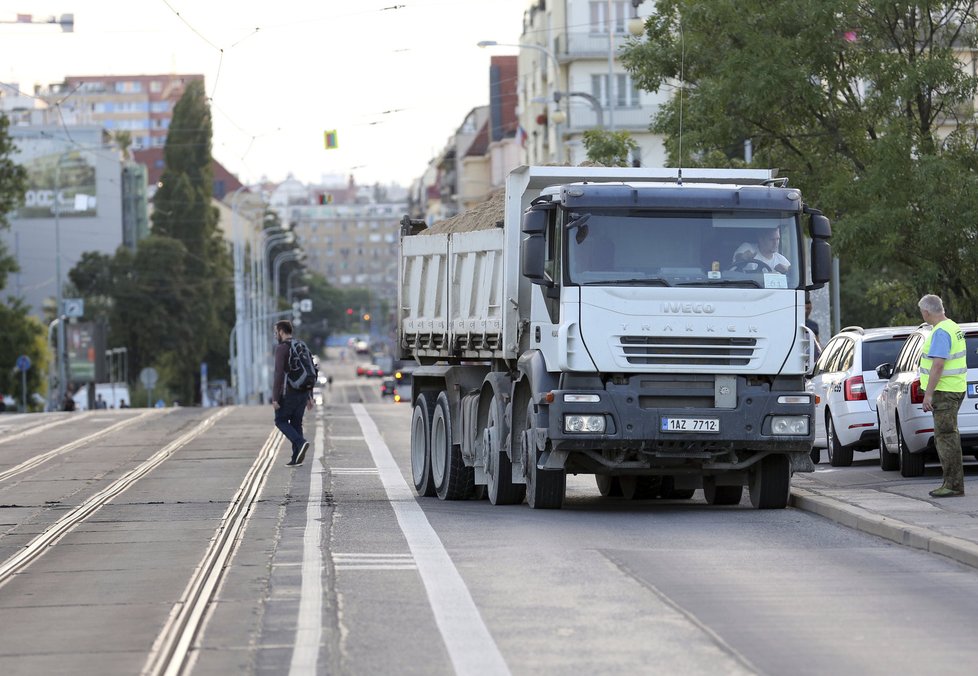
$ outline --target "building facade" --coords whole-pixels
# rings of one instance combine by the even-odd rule
[[[183,94],[189,81],[204,80],[203,74],[160,74],[156,75],[113,75],[67,76],[64,81],[37,92],[37,96],[48,104],[48,124],[54,124],[62,120],[69,125],[100,125],[111,133],[128,130],[132,138],[133,150],[164,147],[175,106]]]
[[[618,51],[631,37],[629,27],[631,20],[646,18],[654,9],[654,3],[628,0],[538,0],[525,11],[519,56],[519,99],[520,123],[527,133],[526,160],[531,165],[554,163],[575,166],[587,159],[582,134],[590,128],[629,132],[640,147],[630,159],[635,166],[662,166],[667,159],[662,136],[649,133],[649,126],[659,107],[668,100],[668,94],[640,91],[617,58]]]
[[[9,130],[17,149],[12,158],[28,170],[28,186],[24,204],[12,214],[10,231],[0,233],[21,268],[11,279],[6,291],[24,300],[34,316],[43,317],[45,305],[53,311],[59,277],[62,285],[68,280],[68,273],[85,252],[93,251],[112,255],[124,241],[123,208],[126,180],[123,175],[126,164],[119,149],[113,145],[100,126],[60,127],[13,126]],[[134,227],[140,216],[134,212]]]

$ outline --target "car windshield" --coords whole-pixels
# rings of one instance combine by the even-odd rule
[[[791,213],[750,211],[670,212],[596,210],[588,213],[570,212],[563,214],[566,226],[567,280],[577,285],[721,286],[742,286],[746,288],[798,288],[800,262],[796,215]]]
[[[877,366],[885,363],[894,364],[901,349],[906,339],[905,336],[903,337],[880,340],[864,341],[862,344],[862,367],[864,371],[874,371]]]

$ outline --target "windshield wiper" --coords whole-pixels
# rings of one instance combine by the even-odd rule
[[[732,286],[751,285],[757,288],[762,288],[760,284],[755,280],[749,279],[720,279],[718,280],[701,280],[677,283],[675,286]]]
[[[596,286],[625,285],[639,286],[643,285],[656,286],[671,286],[666,279],[659,277],[644,277],[642,278],[615,279],[586,282],[578,282],[582,286]]]

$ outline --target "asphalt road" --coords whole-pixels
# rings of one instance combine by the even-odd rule
[[[286,468],[287,452],[272,433],[270,408],[99,411],[68,415],[0,417],[0,674],[150,674],[168,664],[193,674],[301,674],[582,673],[777,674],[960,672],[974,655],[973,628],[978,621],[978,576],[972,568],[862,534],[799,510],[755,511],[748,506],[710,507],[698,492],[691,501],[631,501],[600,497],[590,476],[569,477],[566,507],[558,511],[415,498],[409,487],[409,406],[379,398],[379,380],[357,379],[348,364],[331,366],[334,384],[305,422],[313,447],[302,468]],[[857,466],[827,473],[840,481],[871,470],[859,455]],[[181,613],[196,609],[183,627]]]

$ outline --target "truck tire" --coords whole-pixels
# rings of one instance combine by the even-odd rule
[[[595,475],[595,479],[598,490],[601,496],[606,497],[622,497],[622,491],[620,481],[618,476],[600,475]]]
[[[623,497],[628,500],[646,500],[655,498],[659,487],[658,483],[653,477],[629,475],[619,476],[619,480]]]
[[[431,471],[432,479],[437,496],[442,500],[458,500],[467,499],[471,496],[474,486],[474,473],[473,468],[465,466],[460,447],[452,443],[453,435],[450,407],[447,395],[444,391],[439,394],[435,403],[431,424],[430,443]]]
[[[831,414],[826,412],[826,431],[827,449],[830,465],[834,467],[847,467],[852,465],[853,457],[853,449],[842,445],[839,440],[835,429]]]
[[[898,462],[901,476],[906,477],[917,477],[923,475],[925,465],[923,452],[915,454],[911,453],[903,435],[898,419],[896,424],[898,441]]]
[[[412,477],[417,494],[423,497],[431,497],[436,495],[434,484],[432,479],[430,455],[430,436],[432,413],[426,394],[419,394],[415,402],[412,413],[411,434],[411,455]]]
[[[893,471],[899,469],[899,456],[890,452],[883,437],[881,422],[878,416],[879,442],[879,459],[881,471]]]
[[[704,477],[703,482],[703,486],[704,496],[708,504],[717,506],[730,505],[736,505],[740,503],[742,498],[743,486],[736,486],[716,485],[715,478],[711,477]]]
[[[512,483],[512,464],[510,458],[503,449],[503,441],[507,432],[503,420],[500,402],[494,397],[490,404],[487,423],[483,438],[484,450],[487,460],[485,469],[487,480],[487,491],[490,502],[494,505],[503,505],[518,504],[522,502],[525,496],[525,485]]]
[[[561,509],[566,489],[566,474],[564,470],[543,470],[538,467],[539,453],[533,440],[532,434],[533,426],[533,403],[529,401],[523,424],[523,432],[520,436],[522,454],[525,471],[527,503],[531,509]]]
[[[788,456],[783,454],[775,454],[764,457],[760,462],[755,464],[750,476],[749,496],[752,504],[755,509],[783,509],[787,506],[790,490],[791,465]]]

